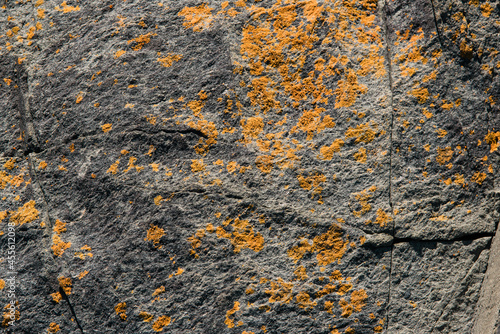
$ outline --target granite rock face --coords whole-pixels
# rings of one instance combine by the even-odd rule
[[[330,0],[148,1],[0,0],[0,205],[0,332],[11,333],[346,333],[494,333],[500,326],[499,263],[500,245],[497,234],[499,211],[500,80],[500,7],[496,1],[418,0]]]

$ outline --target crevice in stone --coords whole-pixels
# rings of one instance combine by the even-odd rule
[[[442,48],[444,49],[444,47],[441,34],[437,20],[437,18],[434,4],[434,0],[430,0],[431,5],[432,9],[435,26],[438,38],[439,41]]]
[[[69,298],[62,287],[59,287],[59,291],[63,299],[67,302],[71,312],[79,329],[82,334],[84,334],[84,331],[79,321],[73,306],[72,305]]]
[[[394,121],[394,106],[392,68],[392,62],[388,22],[389,11],[386,1],[383,0],[379,3],[382,5],[380,9],[384,26],[385,40],[385,47],[386,45],[385,55],[387,67],[390,94],[389,99],[389,106],[391,114],[390,116],[389,137],[389,191],[389,204],[391,212],[390,214],[392,218],[392,236],[395,237],[395,223],[392,196],[392,172],[393,158],[392,154]],[[392,244],[390,252],[389,281],[387,303],[385,310],[385,316],[386,320],[385,322],[386,330],[388,330],[390,322],[389,315],[389,311],[392,283],[393,258],[394,244]]]
[[[404,243],[417,242],[422,243],[431,242],[448,243],[464,241],[473,241],[481,238],[488,237],[492,237],[496,234],[492,233],[488,233],[480,233],[470,234],[458,237],[453,238],[441,239],[426,239],[404,238],[399,238],[395,237],[393,243],[393,244]],[[491,240],[490,242],[487,248],[489,248],[491,244]]]

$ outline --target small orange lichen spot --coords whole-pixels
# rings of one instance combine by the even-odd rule
[[[37,10],[37,17],[42,19],[45,18],[45,9],[39,8]]]
[[[485,3],[480,6],[481,12],[484,17],[489,17],[491,14],[494,8],[488,3]]]
[[[366,192],[368,191],[368,190],[372,192],[374,191],[372,186],[371,188],[367,189],[364,190],[358,193],[355,193],[355,198],[359,203],[361,206],[361,210],[357,211],[353,209],[353,215],[356,217],[360,217],[365,214],[371,210],[371,204],[368,203],[368,200],[373,196]]]
[[[205,170],[206,166],[203,162],[203,159],[198,159],[200,160],[193,159],[192,162],[191,167],[191,171],[194,173],[201,172]]]
[[[241,167],[236,161],[232,161],[228,163],[226,167],[228,172],[230,173],[234,173],[239,167]]]
[[[473,49],[471,45],[468,45],[465,39],[463,39],[460,44],[460,56],[463,58],[471,60],[473,57]]]
[[[57,324],[53,322],[49,324],[49,328],[47,330],[48,333],[58,333],[56,332],[60,331],[60,326]]]
[[[60,292],[56,292],[49,295],[53,296],[52,297],[54,302],[59,303],[62,299],[62,294],[61,296]]]
[[[112,124],[108,124],[110,123],[106,124],[105,124],[101,126],[102,130],[104,133],[109,132],[112,128]]]
[[[243,119],[239,122],[243,130],[242,131],[246,141],[249,142],[249,138],[257,138],[258,136],[263,130],[264,125],[263,120],[261,117],[251,117],[247,119]]]
[[[4,289],[5,285],[5,281],[1,279],[0,280],[0,290]]]
[[[165,57],[161,58],[157,58],[157,61],[161,63],[163,67],[171,67],[173,64],[173,62],[177,62],[182,59],[183,56],[179,54],[176,54],[170,53]]]
[[[409,301],[409,304],[415,308],[419,305],[418,304],[412,301]]]
[[[109,173],[116,174],[118,170],[118,166],[120,162],[118,159],[116,162],[111,165],[108,169],[106,173]]]
[[[126,104],[125,104],[124,108],[131,108],[129,109],[134,108],[135,105],[133,104],[128,103]]]
[[[123,50],[118,50],[114,55],[114,59],[116,59],[125,54],[127,52]]]
[[[366,306],[366,300],[368,297],[364,289],[361,289],[356,291],[356,290],[351,293],[351,297],[350,299],[355,311],[357,312],[361,311],[364,306]]]
[[[322,160],[330,160],[333,158],[333,154],[340,151],[341,147],[344,145],[344,141],[340,139],[336,139],[330,146],[322,146],[320,149],[320,155],[317,157]]]
[[[366,241],[366,237],[362,236],[360,238],[360,244],[363,245]]]
[[[348,69],[345,79],[338,81],[338,87],[335,91],[336,97],[335,108],[345,107],[349,107],[355,104],[358,95],[367,93],[367,87],[363,85],[358,84],[358,80],[356,74],[352,69]]]
[[[255,163],[257,167],[258,168],[262,171],[261,172],[268,174],[270,173],[273,167],[273,158],[270,156],[258,156],[256,159]]]
[[[154,200],[155,205],[159,206],[160,205],[162,200],[163,200],[163,197],[160,195],[159,195],[155,197]]]
[[[474,182],[480,185],[483,183],[487,176],[487,174],[482,172],[475,172],[473,176],[471,178],[471,182]]]
[[[135,51],[141,50],[144,45],[149,43],[152,36],[156,36],[157,35],[150,32],[149,33],[142,35],[127,41],[127,45],[128,44],[135,42],[137,44],[131,48]]]
[[[162,238],[165,234],[164,229],[159,227],[155,225],[151,225],[150,229],[147,231],[147,235],[145,239],[143,240],[148,241],[152,241],[154,245],[156,245],[160,242],[161,236]]]
[[[341,298],[339,302],[339,306],[341,307],[342,311],[341,316],[346,318],[350,316],[353,312],[353,306],[349,303],[343,298]]]
[[[391,217],[383,210],[379,208],[376,213],[377,215],[377,217],[374,223],[380,225],[380,227],[385,227],[387,224],[387,222],[392,221],[392,217]]]
[[[407,93],[417,98],[418,99],[418,103],[421,104],[425,103],[428,99],[429,97],[429,93],[427,88],[417,88]]]
[[[152,166],[153,171],[158,172],[159,170],[159,166],[161,165],[154,163],[150,164],[151,168]]]
[[[4,168],[9,169],[7,170],[12,170],[15,166],[16,159],[15,158],[11,158],[4,164]]]
[[[443,129],[439,129],[435,131],[438,133],[438,138],[442,138],[446,136],[447,135],[447,131]]]
[[[56,6],[54,9],[57,11],[64,12],[62,13],[67,13],[75,11],[80,11],[80,7],[79,6],[75,6],[77,7],[67,5],[66,1],[63,1],[60,6]]]
[[[304,280],[308,278],[308,276],[306,272],[306,270],[303,266],[299,266],[294,272],[294,273],[297,277],[298,280]]]
[[[311,198],[313,198],[315,194],[316,195],[320,195],[323,189],[321,185],[322,183],[326,182],[326,178],[324,174],[321,174],[317,172],[313,173],[315,174],[312,173],[311,172],[309,176],[305,177],[301,175],[297,175],[297,178],[299,182],[299,186],[304,189],[308,190],[312,190]]]
[[[78,275],[78,279],[80,280],[86,276],[86,275],[90,272],[86,270],[82,272]]]
[[[70,295],[71,294],[71,290],[72,282],[70,278],[67,278],[63,276],[62,276],[58,278],[59,285],[66,295]]]
[[[184,27],[193,29],[193,31],[201,31],[204,29],[208,28],[213,20],[212,12],[213,8],[209,7],[205,4],[202,4],[196,7],[185,7],[177,14],[185,18],[183,23]]]
[[[444,165],[447,162],[451,160],[452,157],[454,152],[451,148],[452,147],[447,147],[443,149],[442,149],[438,147],[437,149],[438,153],[438,157],[437,155],[436,160],[440,165]]]
[[[430,150],[430,144],[427,144],[423,146],[425,150],[425,151],[429,152]]]
[[[347,131],[345,133],[345,137],[348,138],[352,138],[352,137],[356,138],[355,143],[364,142],[364,143],[368,143],[374,140],[377,134],[376,130],[377,128],[376,124],[372,123],[371,126],[367,123],[365,124],[361,124],[359,125],[355,128],[349,127]],[[371,127],[374,126],[374,128]]]
[[[117,315],[119,315],[121,319],[125,321],[127,319],[126,312],[126,303],[124,302],[120,302],[122,303],[118,303],[114,308],[115,311]]]
[[[430,218],[431,221],[445,221],[449,220],[449,217],[442,215],[439,216]]]
[[[165,292],[165,287],[163,286],[161,286],[155,290],[152,295],[152,296],[156,296],[161,294]]]
[[[429,112],[427,108],[423,108],[422,112],[427,119],[431,118],[434,115],[430,112]]]
[[[490,132],[488,129],[488,133],[485,137],[485,141],[491,146],[490,151],[490,153],[492,153],[497,150],[500,144],[500,131],[496,132]]]
[[[360,163],[364,163],[363,164],[367,162],[367,158],[366,149],[364,148],[360,148],[357,153],[354,154],[354,159]]]
[[[70,152],[73,153],[75,150],[75,146],[72,142],[69,147]]]
[[[233,308],[227,311],[226,314],[226,319],[224,323],[226,324],[228,328],[233,328],[235,325],[233,320],[228,317],[236,313],[239,309],[240,304],[237,300],[234,304]]]
[[[152,327],[154,331],[158,332],[162,331],[164,327],[168,326],[171,322],[172,321],[170,317],[166,316],[161,316],[153,323]]]
[[[149,322],[153,320],[154,316],[146,312],[142,311],[139,313],[139,317],[145,322]]]
[[[26,223],[29,223],[39,218],[39,212],[35,207],[35,202],[36,201],[32,200],[23,205],[23,206],[18,208],[16,212],[12,212],[10,219],[16,226],[21,226]]]
[[[67,170],[64,166],[60,165],[59,164],[58,169],[62,171],[67,171]]]
[[[317,303],[315,300],[314,302],[310,300],[310,296],[306,292],[302,291],[304,292],[299,292],[296,296],[296,302],[300,308],[302,308],[306,310],[310,309],[317,305]]]
[[[325,301],[324,308],[324,310],[328,313],[333,314],[333,310],[334,304],[332,301]]]
[[[57,219],[53,228],[54,232],[55,232],[59,235],[67,230],[66,227],[66,223],[63,222]]]
[[[53,244],[51,247],[52,251],[53,251],[54,255],[60,257],[65,251],[67,249],[70,247],[71,247],[71,242],[63,242],[59,236],[60,235],[56,234],[52,236]]]

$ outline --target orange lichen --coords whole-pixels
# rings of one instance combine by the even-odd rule
[[[263,131],[264,124],[263,123],[263,119],[260,117],[251,117],[247,119],[243,119],[239,122],[242,128],[242,132],[245,138],[245,141],[249,142],[250,137],[251,138],[257,138],[259,134]]]
[[[483,183],[487,176],[487,174],[482,172],[475,172],[473,176],[472,176],[470,181],[473,182],[474,182],[480,185]]]
[[[153,320],[154,316],[146,312],[142,311],[139,313],[139,317],[145,322],[149,322]]]
[[[367,123],[356,126],[356,128],[349,127],[347,131],[345,133],[345,137],[348,138],[356,138],[354,143],[365,142],[363,143],[368,143],[374,140],[376,135],[377,135],[377,126],[373,121],[371,125]]]
[[[320,195],[323,189],[324,188],[320,185],[325,182],[326,182],[326,176],[317,172],[314,172],[305,177],[301,175],[297,175],[297,178],[299,182],[299,186],[304,189],[308,190],[312,190],[311,197],[312,198],[316,195]]]
[[[162,331],[164,327],[168,326],[171,322],[172,320],[170,317],[166,316],[161,316],[153,323],[152,327],[154,331],[158,332]]]
[[[103,132],[105,132],[105,133],[111,130],[112,128],[112,124],[105,124],[101,126]]]
[[[265,289],[265,293],[271,295],[269,298],[269,302],[272,303],[278,302],[281,303],[288,303],[293,299],[292,292],[293,284],[290,282],[285,282],[282,278],[278,278],[276,283],[274,280],[270,282],[271,288],[266,290]]]
[[[145,239],[143,240],[148,241],[152,241],[154,245],[157,245],[160,241],[160,240],[165,234],[165,233],[164,229],[159,227],[155,225],[151,225],[151,226],[147,232],[147,235]]]
[[[340,139],[336,139],[330,146],[322,146],[320,149],[320,155],[317,157],[322,160],[330,160],[333,158],[333,154],[340,151],[341,147],[344,145],[344,141]]]
[[[302,308],[306,310],[310,309],[317,305],[317,302],[315,301],[311,301],[310,298],[309,294],[308,294],[305,292],[299,292],[296,296],[296,302],[300,308]]]
[[[26,223],[29,223],[39,218],[39,212],[35,207],[35,202],[36,201],[32,200],[23,205],[23,206],[18,208],[17,211],[12,212],[11,215],[10,220],[17,226],[21,226]]]
[[[63,222],[59,220],[56,220],[53,230],[59,235],[64,232],[66,232],[66,223]]]
[[[164,293],[165,291],[165,287],[163,286],[161,286],[155,290],[152,295],[152,296],[156,296]]]
[[[120,57],[126,53],[126,51],[122,50],[118,50],[114,55],[114,59],[116,59]]]
[[[64,12],[62,13],[67,13],[75,11],[80,11],[80,7],[79,6],[75,6],[77,7],[67,5],[66,1],[63,1],[60,6],[56,6],[54,9],[57,11]]]
[[[65,251],[67,249],[71,247],[71,242],[63,242],[57,233],[52,238],[53,243],[51,247],[52,251],[53,251],[54,255],[60,257]]]
[[[120,162],[118,159],[117,161],[110,166],[106,172],[107,173],[109,173],[116,174],[118,170],[118,166]]]
[[[230,225],[234,228],[232,233],[228,232],[221,226],[217,227],[216,233],[219,238],[224,238],[229,239],[234,247],[234,252],[239,253],[243,249],[247,248],[251,249],[256,252],[258,252],[263,249],[264,243],[264,239],[262,235],[258,232],[256,233],[251,225],[249,224],[248,220],[243,220],[239,218],[235,218],[233,224]]]
[[[54,302],[59,303],[62,299],[62,294],[61,296],[60,292],[56,292],[49,295],[53,296],[52,297]]]
[[[355,160],[359,162],[360,163],[366,163],[367,161],[367,156],[366,149],[364,148],[360,148],[354,155]]]
[[[0,279],[0,290],[4,289],[5,287],[5,281],[2,279]]]
[[[297,277],[297,279],[302,280],[304,280],[308,278],[308,276],[306,272],[306,270],[303,266],[299,266],[294,272],[294,273]]]
[[[49,328],[47,330],[48,333],[56,333],[60,330],[60,326],[57,324],[53,322],[49,324]]]
[[[149,43],[151,39],[152,36],[156,36],[157,35],[150,32],[149,33],[142,35],[127,41],[127,45],[128,44],[135,42],[136,43],[132,48],[132,50],[137,51],[142,49],[144,45]]]
[[[348,69],[344,80],[339,80],[338,87],[335,91],[336,96],[337,95],[335,103],[335,108],[345,107],[349,107],[353,105],[356,101],[357,95],[363,94],[367,92],[366,86],[358,84],[357,74],[352,69]]]
[[[235,313],[240,309],[240,304],[237,300],[234,304],[233,308],[227,311],[226,314],[226,318],[224,322],[227,326],[228,328],[232,328],[235,327],[234,320],[230,319],[229,317]]]
[[[196,32],[202,31],[204,29],[208,28],[213,20],[213,17],[211,13],[213,10],[213,8],[209,7],[205,4],[202,4],[196,7],[184,7],[177,15],[184,17],[183,25],[187,28],[192,28]]]
[[[391,217],[383,210],[379,208],[376,213],[377,215],[377,217],[374,223],[380,225],[380,227],[384,227],[386,226],[388,222],[392,221],[392,217]]]
[[[264,173],[269,174],[271,171],[273,167],[273,158],[270,156],[258,156],[256,159],[255,163],[257,167],[258,168]]]
[[[194,173],[201,172],[205,170],[206,166],[203,162],[203,159],[198,159],[200,160],[191,160],[192,162],[191,167],[191,171]]]
[[[135,168],[137,172],[139,172],[145,168],[143,166],[139,166],[135,165],[135,163],[137,160],[137,158],[133,157],[129,157],[129,160],[127,168],[123,171],[123,173],[127,173],[129,171],[133,168]]]
[[[425,103],[428,99],[429,97],[429,93],[427,88],[415,88],[415,89],[409,92],[409,94],[417,98],[418,99],[418,103],[421,104]]]
[[[71,293],[72,287],[71,289],[72,283],[71,279],[63,276],[62,276],[58,278],[59,285],[66,295],[70,295]]]
[[[122,303],[118,303],[114,308],[115,311],[117,315],[119,315],[120,318],[125,321],[127,319],[126,312],[126,303],[124,302],[120,302]]]
[[[10,158],[4,165],[5,168],[9,170],[12,170],[15,166],[16,159],[14,158]]]
[[[488,129],[488,133],[484,138],[487,143],[490,144],[491,148],[490,149],[490,153],[496,152],[500,144],[500,131],[494,132],[490,132]]]
[[[353,215],[357,217],[360,217],[365,214],[371,210],[371,204],[368,203],[369,199],[373,196],[368,193],[368,191],[373,192],[377,189],[373,186],[369,188],[362,191],[358,193],[355,193],[355,198],[359,203],[361,206],[361,210],[357,211],[358,210],[353,210]]]
[[[451,160],[452,157],[454,152],[451,148],[452,147],[447,147],[443,149],[442,149],[438,147],[437,149],[438,153],[438,157],[437,155],[436,160],[440,165],[444,165],[447,162]]]
[[[170,53],[165,57],[161,58],[157,58],[157,61],[161,63],[163,67],[171,67],[173,64],[173,62],[178,62],[183,56],[179,54],[176,54]]]

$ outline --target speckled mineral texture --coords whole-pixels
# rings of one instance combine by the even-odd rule
[[[495,238],[499,218],[498,179],[500,132],[500,52],[500,5],[495,1],[469,0],[241,0],[237,1],[131,0],[0,0],[0,219],[0,332],[10,333],[300,333],[323,334],[386,333],[492,333],[500,322],[499,261],[489,254],[500,254],[500,243]],[[15,230],[15,261],[11,262],[9,231]],[[11,323],[10,307],[16,309]]]

